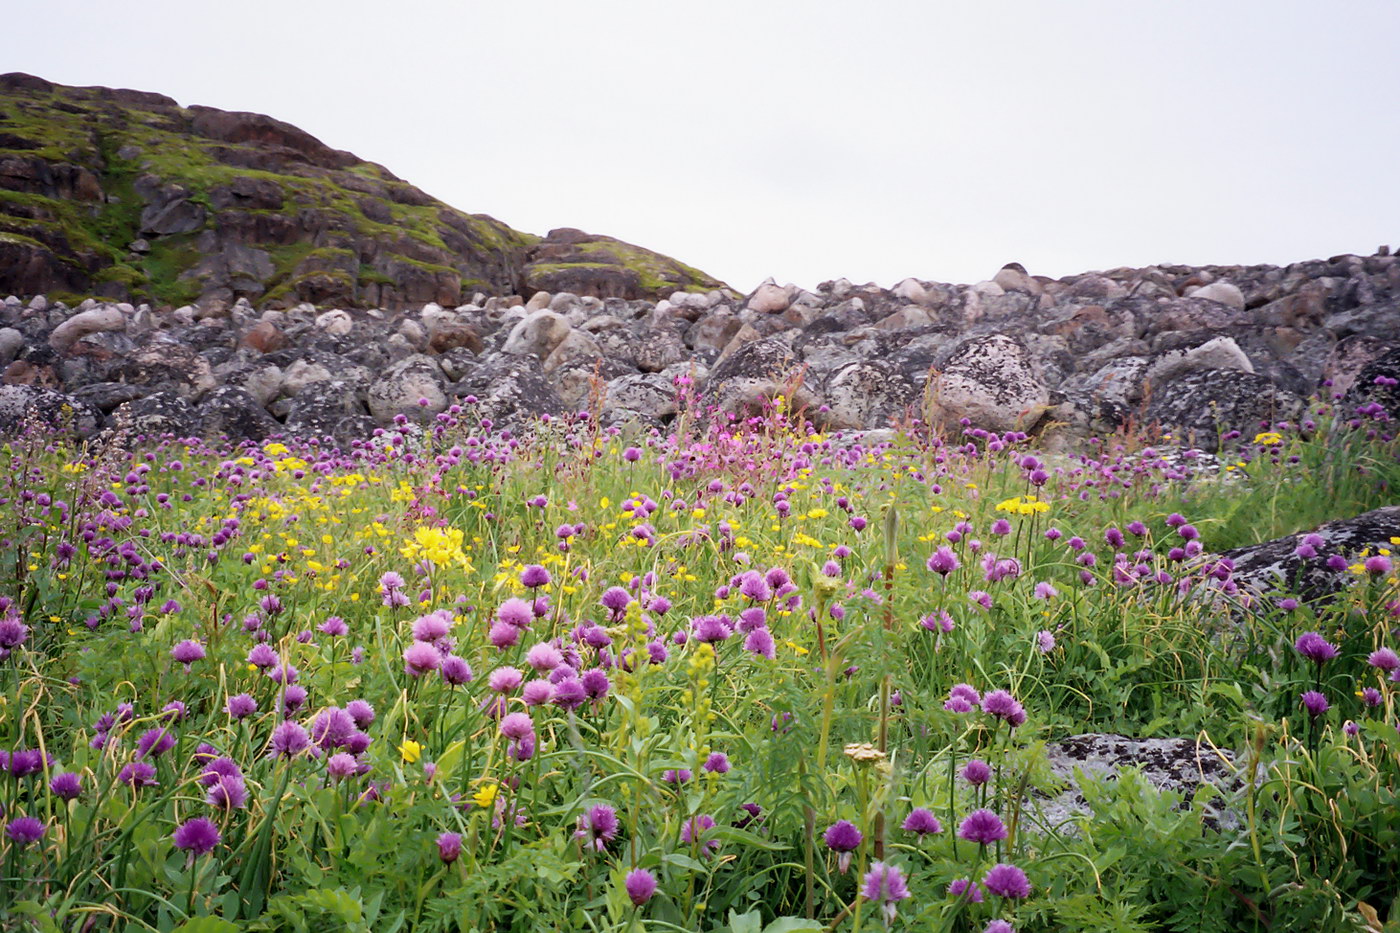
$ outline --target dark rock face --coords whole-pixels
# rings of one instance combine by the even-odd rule
[[[1400,347],[1390,350],[1363,366],[1343,400],[1342,407],[1346,414],[1355,415],[1372,420],[1400,421]]]
[[[397,309],[432,302],[453,306],[479,291],[497,295],[541,287],[589,295],[655,299],[677,288],[723,288],[722,284],[659,254],[608,238],[563,229],[542,240],[484,215],[466,214],[438,201],[383,168],[326,145],[303,130],[268,116],[196,106],[183,108],[166,96],[133,91],[59,86],[25,74],[0,75],[0,291],[146,299],[174,306],[194,300],[232,302],[240,298],[287,308],[302,302]]]
[[[1395,549],[1390,540],[1400,536],[1400,505],[1375,510],[1350,518],[1326,523],[1313,530],[1226,552],[1221,556],[1230,560],[1234,565],[1233,580],[1242,589],[1260,595],[1275,591],[1296,593],[1306,601],[1316,601],[1334,595],[1353,583],[1358,578],[1347,569],[1335,570],[1327,566],[1328,557],[1339,554],[1350,566],[1362,551],[1383,548]],[[1301,555],[1298,549],[1306,544]]]
[[[1222,436],[1231,430],[1260,432],[1281,421],[1296,422],[1304,410],[1304,401],[1292,393],[1276,387],[1266,378],[1250,373],[1222,370],[1195,370],[1154,389],[1146,413],[1147,422],[1158,424],[1180,441],[1213,452],[1220,448]]]

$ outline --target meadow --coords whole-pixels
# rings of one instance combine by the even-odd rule
[[[967,429],[941,438],[916,422],[880,444],[816,433],[778,408],[741,423],[691,421],[672,434],[630,436],[581,416],[549,419],[521,437],[480,422],[467,404],[343,451],[288,441],[233,448],[169,439],[102,451],[34,431],[0,447],[0,930],[696,931],[1306,931],[1400,929],[1400,746],[1396,705],[1400,584],[1387,550],[1331,555],[1354,581],[1330,601],[1241,588],[1218,553],[1395,502],[1400,448],[1386,422],[1336,419],[1321,405],[1304,424],[1265,424],[1228,440],[1220,459],[1119,436],[1073,456],[1038,454],[1033,438]],[[1188,738],[1230,774],[1184,800],[1127,769],[1115,781],[1080,779],[1085,807],[1055,821],[1042,804],[1064,788],[1046,762],[1047,743],[1082,733]]]

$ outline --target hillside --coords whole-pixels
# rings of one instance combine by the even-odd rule
[[[168,305],[246,299],[263,306],[324,305],[397,309],[432,302],[453,306],[475,294],[529,294],[542,288],[605,298],[656,298],[675,290],[723,288],[721,283],[673,259],[617,240],[564,227],[540,238],[481,214],[464,213],[432,197],[380,166],[325,144],[294,126],[264,115],[181,105],[162,94],[131,90],[67,87],[25,74],[0,75],[0,292],[41,293],[68,300],[91,296]]]

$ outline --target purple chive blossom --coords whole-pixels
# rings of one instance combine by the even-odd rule
[[[348,627],[342,618],[335,616],[331,616],[324,621],[318,628],[322,633],[335,637],[344,636],[348,631]]]
[[[881,906],[887,923],[892,923],[897,915],[897,902],[911,896],[902,873],[898,867],[877,861],[873,863],[863,880],[862,893],[865,898]]]
[[[605,851],[609,843],[616,837],[619,827],[615,809],[607,805],[596,805],[580,816],[575,836],[583,841],[584,846],[599,852]]]
[[[601,605],[611,611],[615,616],[620,617],[631,600],[630,594],[624,589],[614,586],[605,591],[600,600]]]
[[[971,759],[961,771],[962,776],[970,784],[977,786],[987,783],[991,779],[992,769],[987,763],[979,759]]]
[[[363,730],[373,723],[375,719],[375,713],[371,705],[362,699],[351,700],[344,709],[351,717],[359,729]]]
[[[245,808],[248,795],[245,782],[241,774],[216,775],[215,781],[208,788],[205,799],[207,804],[217,810],[228,811]]]
[[[488,677],[488,686],[491,691],[502,694],[512,692],[521,686],[523,678],[522,672],[515,667],[503,666],[492,671]]]
[[[657,882],[655,877],[649,870],[639,868],[629,871],[624,880],[625,890],[633,904],[639,907],[647,903],[654,895],[657,888]]]
[[[10,820],[5,829],[5,835],[18,846],[26,846],[37,842],[43,838],[46,828],[43,822],[33,817],[19,816]]]
[[[1374,708],[1380,706],[1383,700],[1381,693],[1377,689],[1370,687],[1365,687],[1361,692],[1363,703],[1368,707]]]
[[[278,664],[279,660],[276,651],[266,644],[258,644],[251,649],[247,656],[247,662],[261,669],[268,669]]]
[[[177,662],[183,664],[186,672],[190,672],[192,663],[205,658],[205,649],[195,640],[184,640],[175,645],[171,652],[172,658]]]
[[[1316,663],[1321,664],[1338,656],[1338,649],[1329,643],[1319,634],[1315,632],[1306,632],[1299,636],[1295,643],[1295,648],[1300,655]]]
[[[926,565],[929,570],[945,577],[960,568],[960,560],[952,549],[946,546],[940,546],[928,559]]]
[[[1056,640],[1054,634],[1049,630],[1040,630],[1037,635],[1037,646],[1040,653],[1047,654],[1053,652],[1056,646]]]
[[[551,581],[551,576],[547,569],[537,564],[525,566],[520,575],[520,583],[529,588],[533,589],[549,585]]]
[[[944,709],[956,713],[969,712],[981,705],[981,696],[974,688],[967,684],[957,684],[950,691],[949,699],[944,703]]]
[[[942,832],[942,826],[940,822],[931,811],[925,808],[914,808],[908,815],[902,825],[903,830],[914,833],[921,837]]]
[[[279,757],[293,757],[308,749],[311,743],[306,730],[300,724],[289,720],[278,725],[273,731],[271,743],[272,755]]]
[[[1363,563],[1363,567],[1366,573],[1372,576],[1384,576],[1390,573],[1393,568],[1393,564],[1390,558],[1385,555],[1374,555],[1365,559]]]
[[[126,764],[118,773],[117,780],[133,787],[155,786],[155,768],[147,762],[141,761],[137,761]]]
[[[474,676],[470,666],[466,660],[456,655],[448,655],[441,660],[440,673],[444,682],[451,686],[460,686],[472,680]]]
[[[1001,919],[994,919],[984,928],[983,933],[1015,933],[1014,929],[1008,921]]]
[[[555,669],[565,661],[559,649],[547,642],[542,642],[531,647],[526,654],[526,663],[537,671],[547,671]]]
[[[984,897],[980,885],[968,879],[957,879],[949,884],[948,891],[949,895],[958,898],[965,898],[968,903],[983,903]]]
[[[1370,654],[1368,658],[1368,664],[1388,673],[1400,669],[1400,657],[1391,649],[1387,647],[1378,649]]]
[[[1019,899],[1029,897],[1031,892],[1031,886],[1024,872],[1019,867],[1001,862],[989,870],[983,880],[984,887],[991,893],[999,897]]]
[[[776,655],[776,648],[774,640],[767,627],[754,629],[747,635],[744,644],[744,649],[756,655],[772,661]]]
[[[158,757],[175,745],[175,738],[166,728],[156,728],[144,732],[137,741],[137,758],[144,758],[149,755],[152,759]]]
[[[988,714],[1005,721],[1014,728],[1025,722],[1027,717],[1024,708],[1007,691],[997,690],[989,693],[982,699],[982,710]]]
[[[439,857],[444,864],[451,864],[459,858],[462,847],[462,838],[460,834],[449,832],[444,832],[438,836],[436,841]]]
[[[528,628],[533,621],[534,615],[532,604],[525,600],[515,596],[504,601],[501,606],[497,609],[496,616],[498,622],[504,623],[518,629]]]
[[[441,665],[442,655],[433,645],[422,641],[415,641],[404,651],[405,671],[413,677],[419,677],[431,671],[437,670]]]
[[[229,696],[226,705],[226,710],[229,716],[235,720],[245,718],[257,712],[257,704],[254,698],[246,693]]]
[[[63,772],[54,776],[50,783],[50,791],[56,796],[66,801],[72,800],[78,797],[82,791],[81,778],[79,774],[71,772]]]
[[[1311,717],[1316,718],[1326,713],[1330,706],[1329,702],[1323,694],[1317,691],[1311,690],[1303,693],[1301,699],[1304,706]]]
[[[831,850],[838,853],[838,868],[843,874],[848,870],[854,850],[858,848],[863,840],[863,834],[855,825],[846,820],[839,820],[826,829],[823,835],[824,842]]]
[[[682,827],[681,837],[682,843],[691,844],[698,842],[705,833],[716,825],[713,817],[707,814],[698,814],[685,822]],[[702,852],[709,854],[716,852],[720,846],[719,840],[712,839],[704,843],[701,847]]]
[[[539,679],[533,679],[522,686],[522,698],[527,706],[537,706],[550,701],[554,692],[554,687],[547,680]]]
[[[415,640],[423,642],[434,642],[448,634],[452,624],[451,613],[446,610],[439,610],[420,617],[413,622],[411,628],[412,635]]]
[[[512,712],[502,717],[499,726],[500,733],[510,739],[518,741],[534,733],[533,721],[527,713],[519,712]]]
[[[982,845],[986,845],[1007,838],[1007,829],[999,817],[988,809],[978,809],[967,816],[959,826],[957,834],[959,838]]]
[[[719,752],[714,752],[709,755],[702,767],[706,771],[720,774],[727,773],[731,768],[731,764],[726,754]]]
[[[1049,600],[1059,595],[1058,590],[1048,582],[1042,581],[1035,585],[1033,596],[1037,599],[1044,600]]]
[[[206,818],[198,817],[188,820],[179,826],[172,835],[176,847],[188,852],[191,858],[211,852],[221,842],[221,835],[216,825]]]

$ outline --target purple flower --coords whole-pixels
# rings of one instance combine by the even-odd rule
[[[348,628],[343,619],[337,616],[330,616],[317,628],[323,633],[335,637],[342,636],[348,633]]]
[[[528,628],[533,621],[534,615],[532,604],[525,600],[515,596],[504,601],[497,611],[496,616],[498,621],[519,629]]]
[[[978,809],[967,816],[960,825],[957,834],[959,838],[982,845],[986,845],[1007,838],[1007,829],[999,817],[988,809]]]
[[[914,808],[908,815],[901,826],[905,831],[914,833],[921,837],[942,832],[942,826],[940,822],[931,811],[925,808]]]
[[[846,820],[839,820],[826,829],[823,835],[823,839],[828,848],[838,853],[838,869],[843,873],[848,870],[853,850],[858,848],[863,840],[863,834],[855,825]]]
[[[155,759],[175,745],[175,737],[166,728],[156,728],[144,732],[137,741],[137,758],[144,758],[148,755]]]
[[[446,864],[450,864],[457,860],[460,855],[462,847],[462,838],[460,834],[448,832],[444,832],[437,837],[436,843],[440,860]]]
[[[565,677],[554,685],[554,693],[551,700],[557,707],[567,710],[576,709],[584,703],[587,697],[583,684],[575,677]]]
[[[872,864],[869,872],[864,876],[862,891],[865,898],[882,906],[887,924],[893,922],[897,913],[897,902],[911,896],[902,873],[898,867],[878,861]]]
[[[405,671],[413,677],[418,677],[431,671],[437,670],[441,666],[442,655],[433,645],[422,641],[415,641],[404,651]]]
[[[1319,664],[1337,657],[1339,652],[1336,647],[1329,643],[1319,634],[1315,632],[1306,632],[1299,636],[1295,643],[1295,649],[1304,657]]]
[[[515,667],[503,666],[493,670],[488,677],[488,688],[494,692],[504,694],[515,690],[520,687],[523,679],[523,673]]]
[[[961,898],[965,897],[968,903],[982,903],[984,898],[980,886],[974,881],[967,879],[957,879],[949,884],[948,891],[950,896]]]
[[[716,643],[726,640],[733,632],[732,624],[726,616],[707,615],[696,618],[693,622],[693,635],[696,640],[703,643]]]
[[[685,783],[692,779],[693,775],[689,769],[667,769],[663,771],[662,780],[667,783],[678,784]]]
[[[172,835],[176,847],[188,852],[192,858],[212,851],[221,842],[221,835],[216,825],[206,818],[198,817],[188,820],[179,826]]]
[[[596,700],[600,700],[607,696],[611,686],[609,679],[603,669],[594,667],[583,672],[580,677],[580,681],[588,698]]]
[[[1037,635],[1037,647],[1041,654],[1048,654],[1052,652],[1056,645],[1056,640],[1053,633],[1049,630],[1040,630]]]
[[[270,668],[277,664],[279,660],[277,653],[267,644],[257,644],[249,652],[247,658],[248,663],[262,669]]]
[[[444,681],[451,686],[459,686],[473,680],[473,673],[470,666],[466,660],[456,655],[448,655],[441,660],[440,673]]]
[[[702,767],[705,770],[712,773],[727,773],[731,768],[731,764],[726,754],[719,752],[714,752],[709,755]]]
[[[741,594],[756,602],[765,602],[772,598],[774,592],[763,576],[755,571],[748,571],[742,575],[739,585],[739,589]]]
[[[744,643],[744,649],[756,655],[772,661],[775,657],[775,643],[770,631],[765,627],[755,629],[748,634]]]
[[[1388,673],[1400,669],[1400,657],[1391,648],[1383,647],[1371,653],[1368,658],[1368,664]]]
[[[246,784],[241,774],[216,774],[215,781],[208,788],[205,799],[207,804],[215,809],[229,811],[246,807],[247,795]]]
[[[226,710],[229,716],[235,720],[244,718],[257,713],[257,704],[253,697],[246,693],[229,696],[226,705]]]
[[[0,619],[0,653],[9,651],[22,645],[26,639],[29,631],[28,627],[21,623],[19,619],[13,616],[6,616]]]
[[[997,690],[988,693],[982,700],[982,710],[988,714],[1005,721],[1013,727],[1023,724],[1027,718],[1024,708],[1006,690]]]
[[[1313,689],[1302,694],[1301,700],[1309,715],[1314,718],[1321,716],[1330,708],[1330,704],[1323,694]]]
[[[605,850],[607,846],[617,835],[619,824],[614,807],[606,805],[593,806],[580,816],[575,836],[584,841],[585,847],[601,852]]]
[[[657,886],[656,878],[651,872],[645,869],[638,868],[629,871],[624,880],[624,886],[627,893],[634,905],[641,906],[648,902],[655,893]]]
[[[522,585],[532,589],[547,586],[551,581],[551,576],[547,569],[537,564],[525,566],[520,575],[520,581]]]
[[[929,570],[944,576],[956,571],[960,566],[960,560],[952,549],[946,546],[940,546],[928,559],[926,565]]]
[[[195,640],[184,640],[175,645],[171,651],[171,655],[174,660],[184,665],[186,672],[190,672],[192,663],[206,658],[205,649]]]
[[[526,654],[526,662],[537,671],[543,671],[552,670],[564,662],[563,655],[555,646],[547,642],[542,642],[531,647]]]
[[[614,586],[605,591],[600,600],[601,605],[619,617],[625,611],[626,607],[631,600],[630,594],[623,588]]]
[[[271,742],[272,755],[280,757],[294,757],[309,748],[311,742],[306,730],[298,723],[289,720],[281,723],[273,730]]]
[[[1372,708],[1380,706],[1382,702],[1382,694],[1376,689],[1371,687],[1367,687],[1362,690],[1362,698],[1365,705]]]
[[[518,741],[534,733],[533,721],[527,713],[519,712],[511,712],[502,718],[499,725],[500,732],[508,738]]]
[[[71,772],[63,772],[54,776],[50,783],[50,791],[56,796],[66,801],[72,800],[78,797],[82,791],[80,774]]]
[[[375,718],[375,713],[371,705],[362,699],[351,700],[344,709],[351,717],[359,729],[363,730],[373,723]]]
[[[126,764],[118,773],[117,778],[120,782],[129,784],[133,787],[152,786],[156,785],[155,776],[156,772],[154,767],[145,761],[137,761]]]
[[[974,759],[968,762],[961,771],[962,776],[972,785],[977,786],[987,783],[992,775],[992,769],[985,761]]]
[[[6,826],[5,833],[8,838],[18,846],[26,846],[37,842],[44,836],[46,827],[38,818],[23,816],[19,816],[10,820]]]
[[[1036,583],[1033,594],[1036,599],[1047,600],[1051,599],[1059,595],[1058,591],[1051,583],[1044,581]]]
[[[994,919],[985,927],[983,933],[1015,933],[1014,929],[1008,921],[1000,919]]]
[[[983,880],[983,884],[988,891],[997,896],[1005,898],[1025,898],[1030,896],[1031,887],[1025,874],[1019,867],[1001,862],[989,870]]]
[[[539,679],[534,679],[525,683],[522,689],[522,698],[527,706],[536,706],[550,701],[554,692],[554,687],[547,680]]]
[[[1383,576],[1389,574],[1393,568],[1393,564],[1389,556],[1377,554],[1369,557],[1364,560],[1363,565],[1364,570],[1369,574],[1373,576]]]
[[[488,638],[492,645],[501,651],[518,643],[522,629],[504,621],[497,621],[491,627],[488,634]]]
[[[331,706],[320,711],[315,718],[310,729],[310,736],[313,742],[323,750],[330,750],[341,746],[352,735],[358,730],[352,715],[339,707]]]
[[[439,610],[420,617],[413,622],[411,628],[412,635],[415,640],[425,642],[434,642],[448,634],[451,628],[452,620],[450,610]]]
[[[681,838],[682,842],[689,844],[698,842],[707,831],[715,826],[714,818],[707,814],[698,814],[685,822],[682,827]],[[710,840],[701,845],[701,852],[712,853],[718,851],[720,844],[718,840]]]

